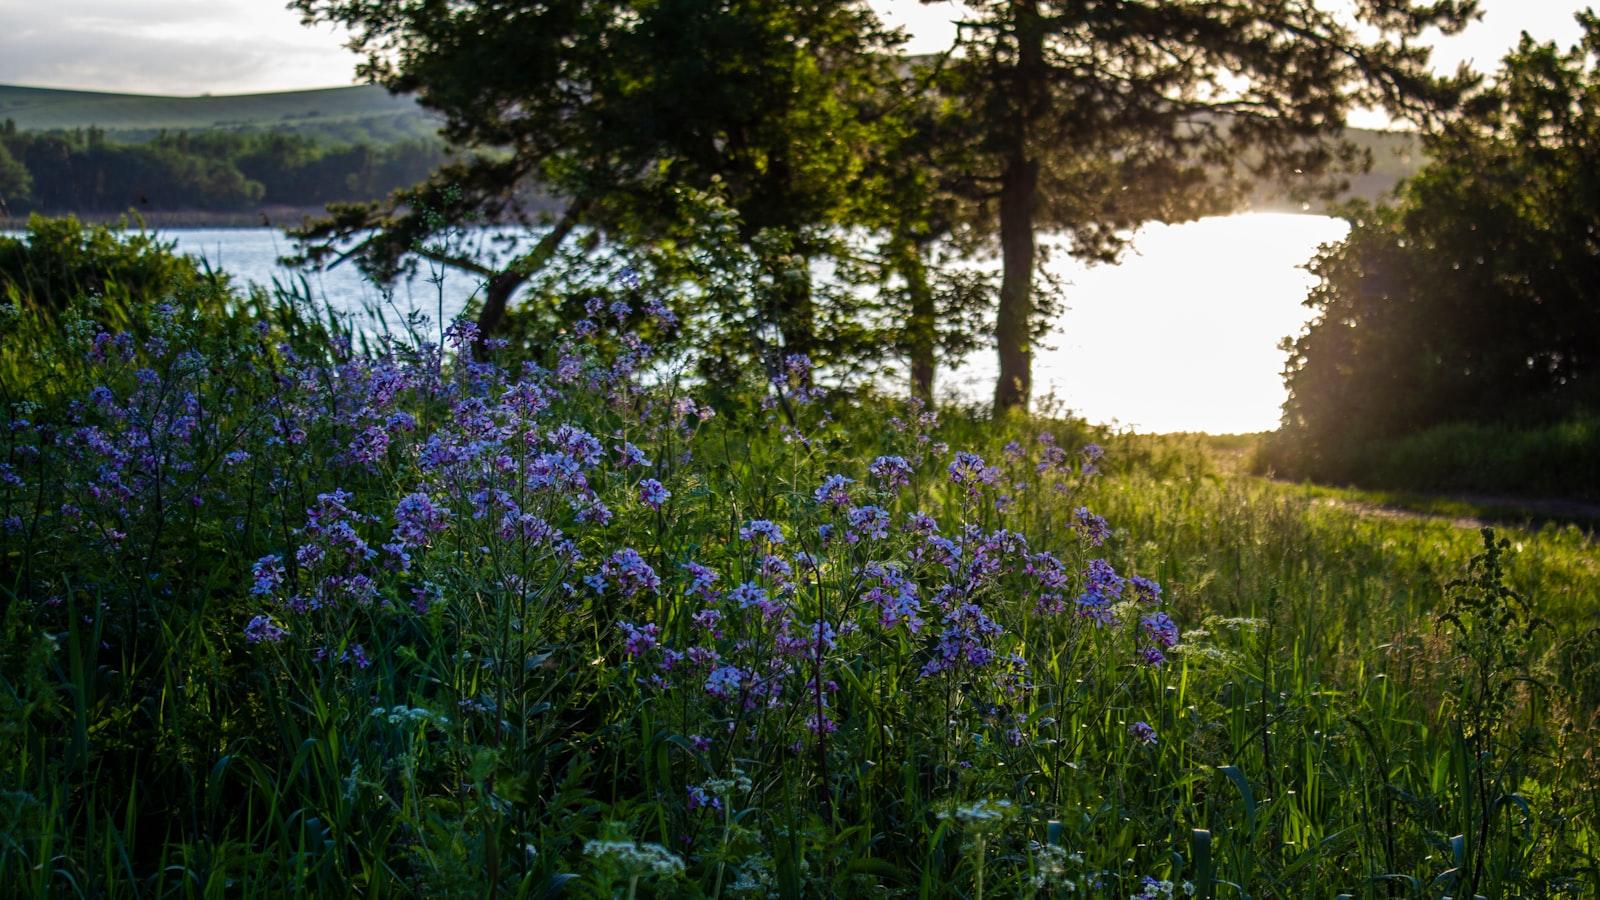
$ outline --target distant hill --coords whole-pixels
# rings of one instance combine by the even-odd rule
[[[181,97],[97,92],[0,85],[0,121],[11,118],[24,131],[70,130],[94,126],[105,131],[110,139],[129,142],[145,141],[163,131],[267,131],[297,133],[338,142],[379,144],[434,135],[438,122],[408,97],[395,97],[382,87],[369,85],[298,91],[233,95]]]
[[[1393,191],[1400,181],[1416,173],[1427,162],[1420,136],[1413,132],[1352,128],[1345,133],[1353,143],[1370,152],[1372,164],[1368,172],[1347,177],[1348,188],[1336,199],[1341,202],[1356,199],[1371,201],[1380,200]],[[1274,184],[1262,184],[1247,203],[1251,208],[1263,211],[1303,211],[1308,206],[1293,198],[1285,187]],[[1309,210],[1321,211],[1325,205],[1317,201],[1310,201]]]

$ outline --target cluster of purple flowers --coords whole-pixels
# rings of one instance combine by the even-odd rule
[[[893,455],[891,456],[879,456],[868,465],[868,472],[876,481],[881,490],[896,491],[910,485],[913,468],[903,456]]]
[[[850,504],[849,485],[853,484],[854,480],[842,475],[836,474],[827,476],[812,496],[817,503],[835,507],[842,507]]]
[[[403,497],[397,504],[394,513],[395,525],[393,531],[394,541],[404,548],[413,549],[425,546],[433,537],[447,529],[452,515],[450,509],[436,505],[426,493],[416,492]]]
[[[671,494],[660,481],[652,478],[642,479],[639,485],[639,498],[641,502],[652,509],[659,510],[666,501],[671,498]]]
[[[764,541],[774,545],[780,545],[784,543],[784,535],[781,526],[769,520],[750,520],[739,529],[739,536],[742,540],[753,543]]]
[[[598,577],[592,584],[598,590],[603,590],[614,584],[625,597],[633,597],[641,593],[653,593],[660,585],[660,580],[653,568],[632,548],[623,548],[613,553],[602,565]]]
[[[1011,529],[1033,483],[1082,486],[1104,455],[1094,444],[1074,455],[1041,434],[1035,459],[1024,441],[1008,444],[997,467],[971,451],[953,454],[930,436],[938,418],[929,410],[892,422],[887,444],[857,475],[827,474],[805,503],[788,506],[791,494],[763,493],[752,508],[774,518],[743,520],[734,537],[708,529],[679,541],[683,507],[710,504],[722,523],[739,522],[680,470],[711,410],[693,400],[647,389],[636,376],[653,352],[634,334],[611,335],[609,360],[579,338],[556,347],[554,369],[530,365],[515,375],[474,356],[486,343],[468,322],[444,334],[454,358],[433,345],[363,357],[335,347],[331,360],[304,360],[276,347],[275,394],[248,449],[227,443],[194,385],[206,362],[169,350],[172,366],[138,371],[123,391],[99,386],[77,405],[70,443],[80,472],[74,532],[124,541],[158,495],[195,505],[221,502],[221,491],[205,480],[259,478],[277,497],[297,497],[292,475],[325,470],[329,479],[369,493],[332,489],[294,503],[249,572],[251,606],[241,634],[264,660],[300,654],[353,677],[362,670],[393,671],[397,618],[435,613],[466,586],[481,596],[512,598],[513,627],[535,635],[529,608],[541,603],[605,635],[607,655],[702,754],[720,740],[819,747],[852,726],[853,692],[863,660],[893,666],[894,689],[959,699],[949,714],[1007,747],[1025,747],[1044,727],[1025,715],[1042,645],[1077,639],[1159,667],[1181,637],[1154,580],[1123,574],[1084,548],[1118,543],[1107,520],[1071,498],[1068,526],[1024,535]],[[771,382],[779,397],[800,405],[820,398],[809,358],[789,356]],[[572,332],[578,337],[640,318],[634,304],[594,300]],[[90,352],[126,365],[151,349],[102,334]],[[689,810],[722,810],[725,796],[708,785],[684,784]],[[0,486],[24,487],[26,460],[0,464]],[[943,525],[913,502],[949,494]],[[665,305],[646,302],[642,312],[666,327],[677,321]],[[1142,746],[1158,742],[1153,727],[1138,721],[1127,732]],[[475,687],[459,708],[490,711]],[[403,485],[397,501],[370,488],[376,482]],[[183,447],[213,446],[209,467]],[[636,532],[642,522],[661,530],[654,541]]]
[[[965,451],[959,451],[954,461],[949,464],[948,473],[951,482],[967,489],[970,494],[975,494],[980,487],[997,484],[1000,474],[998,468],[988,465],[979,455]]]

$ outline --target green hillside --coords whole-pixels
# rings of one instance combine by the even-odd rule
[[[180,97],[111,93],[0,85],[0,120],[12,119],[20,130],[37,131],[98,127],[116,140],[142,141],[164,130],[270,130],[280,133],[297,133],[344,142],[387,142],[432,135],[438,126],[411,98],[393,96],[381,87],[369,85],[310,90],[236,95]]]

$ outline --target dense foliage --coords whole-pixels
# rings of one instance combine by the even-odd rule
[[[1155,898],[1189,890],[1200,896],[1546,894],[1596,883],[1595,710],[1600,699],[1591,547],[1577,532],[1539,536],[1522,555],[1489,538],[1463,581],[1442,588],[1440,572],[1466,568],[1471,544],[1452,534],[1399,553],[1388,533],[1184,475],[1184,459],[1119,441],[1107,455],[1080,424],[1016,420],[1003,428],[878,399],[833,395],[798,355],[752,396],[710,408],[682,376],[683,352],[639,335],[673,333],[674,312],[654,302],[578,301],[578,315],[521,359],[459,322],[435,342],[425,329],[360,343],[282,307],[232,302],[203,316],[185,299],[134,307],[123,329],[96,324],[97,300],[82,296],[51,324],[22,309],[0,322],[0,632],[1,882],[23,895],[277,896],[292,894],[587,896],[1008,896],[1026,893]]]
[[[100,129],[39,133],[19,131],[9,124],[0,133],[0,200],[11,215],[39,212],[101,213],[183,211],[234,212],[255,210],[267,205],[317,208],[329,203],[375,199],[423,179],[447,159],[437,140],[414,140],[379,146],[366,144],[334,145],[291,134],[212,132],[162,134],[140,143],[110,141]]]
[[[1430,164],[1408,183],[1395,206],[1353,211],[1354,229],[1344,242],[1325,248],[1312,265],[1320,282],[1306,303],[1318,313],[1308,332],[1293,342],[1286,377],[1290,392],[1282,432],[1266,461],[1281,471],[1357,481],[1391,454],[1381,449],[1427,429],[1461,425],[1541,428],[1600,409],[1600,307],[1593,298],[1600,271],[1596,224],[1600,211],[1600,21],[1586,15],[1584,43],[1567,52],[1527,40],[1506,59],[1496,83],[1473,100],[1473,115],[1429,141]],[[1565,490],[1600,492],[1593,462],[1600,448],[1592,436],[1556,466],[1580,477]],[[1548,458],[1528,477],[1552,476]]]
[[[308,21],[335,23],[352,31],[366,77],[406,93],[441,118],[443,135],[458,147],[505,149],[509,154],[469,159],[386,203],[340,207],[328,220],[302,232],[309,259],[323,261],[352,255],[374,273],[387,274],[442,232],[470,220],[536,221],[516,196],[536,181],[566,199],[542,245],[481,270],[483,259],[435,257],[484,276],[488,288],[479,324],[488,333],[499,328],[510,293],[537,274],[569,234],[670,255],[661,261],[694,279],[708,280],[702,260],[731,251],[744,269],[738,293],[706,292],[708,317],[724,324],[705,347],[704,369],[719,380],[754,367],[776,373],[784,353],[805,353],[821,363],[853,364],[879,356],[885,331],[880,301],[894,294],[851,290],[863,256],[861,226],[890,216],[869,175],[883,130],[896,121],[888,88],[894,79],[896,39],[859,0],[714,4],[668,1],[568,0],[552,3],[373,4],[348,0],[299,0]],[[533,64],[483,67],[483,58],[530,60]]]

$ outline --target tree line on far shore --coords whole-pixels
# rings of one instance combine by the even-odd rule
[[[334,144],[295,134],[214,131],[162,133],[146,141],[126,142],[109,138],[104,131],[93,127],[68,131],[26,132],[8,120],[0,126],[0,216],[24,217],[31,213],[115,214],[129,212],[248,212],[270,206],[316,209],[331,203],[374,200],[427,177],[449,158],[444,144],[437,140],[410,140],[386,144],[368,143]]]

